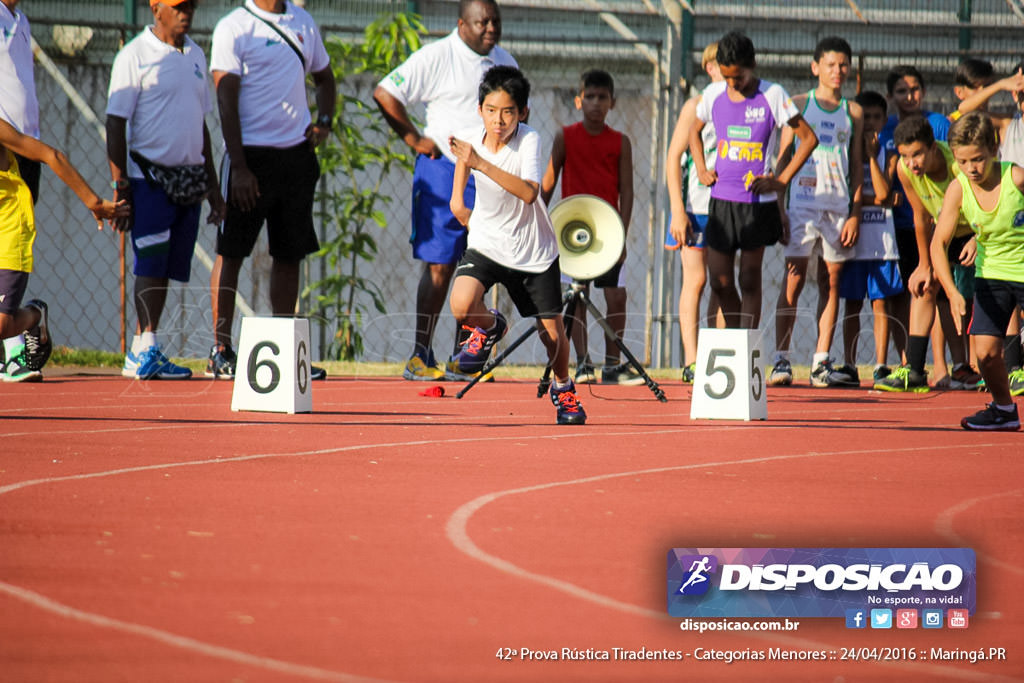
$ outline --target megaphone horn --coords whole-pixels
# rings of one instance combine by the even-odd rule
[[[574,195],[559,202],[550,209],[550,216],[555,232],[559,250],[561,272],[575,280],[592,280],[609,271],[615,264],[621,255],[625,240],[625,229],[617,210],[610,204],[598,196],[585,195]]]

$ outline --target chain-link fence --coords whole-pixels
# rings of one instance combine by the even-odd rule
[[[603,67],[615,76],[617,103],[607,122],[630,136],[633,143],[635,202],[624,278],[629,296],[626,342],[637,357],[654,364],[679,365],[676,303],[680,281],[678,258],[662,249],[668,207],[664,184],[664,154],[681,100],[680,77],[698,73],[700,49],[732,28],[746,31],[758,47],[759,75],[797,93],[814,87],[808,64],[816,42],[827,35],[845,36],[854,48],[854,72],[847,93],[867,88],[884,92],[885,71],[897,63],[915,63],[929,80],[925,107],[946,113],[952,109],[952,75],[958,61],[967,54],[989,59],[1002,74],[1016,61],[1023,16],[1016,3],[1001,0],[869,2],[714,2],[707,0],[686,3],[694,12],[673,13],[679,2],[643,0],[503,0],[504,44],[517,58],[533,85],[530,121],[549,147],[557,128],[579,120],[572,101],[578,77],[586,68]],[[57,0],[32,0],[18,5],[32,20],[33,35],[42,48],[36,71],[43,140],[65,151],[95,188],[106,187],[109,179],[101,130],[110,66],[117,48],[150,18],[148,5],[136,6],[136,27],[125,22],[125,4],[112,0],[86,4]],[[50,302],[58,341],[74,346],[119,350],[124,319],[130,335],[135,316],[131,301],[131,247],[125,267],[119,259],[119,239],[107,231],[97,234],[83,206],[50,174],[45,171],[37,214],[36,269],[29,292]],[[421,272],[408,247],[411,177],[398,172],[387,180],[383,190],[393,199],[387,210],[387,225],[375,235],[380,253],[362,275],[376,280],[386,302],[387,314],[364,317],[365,360],[403,361],[412,349],[415,289]],[[208,283],[214,233],[209,227],[202,229],[190,284],[172,287],[161,328],[170,354],[200,357],[211,344]],[[307,6],[327,34],[358,41],[361,28],[382,10],[421,12],[432,39],[453,29],[458,6],[454,0],[413,2],[354,0],[310,1]],[[242,311],[268,312],[269,257],[261,243],[240,278]],[[771,248],[765,256],[762,328],[774,327],[774,306],[783,273],[781,249]],[[809,287],[802,298],[793,347],[796,357],[810,356],[815,340],[815,295]],[[192,36],[206,51],[214,22],[237,3],[205,0],[197,10]],[[440,357],[451,349],[455,327],[446,308],[435,339],[435,350]],[[545,357],[539,342],[516,353],[513,362],[539,362]],[[339,84],[370,103],[373,81]],[[323,265],[313,258],[306,264],[306,281],[320,280]],[[329,339],[333,325],[314,326],[314,347]],[[601,334],[591,321],[591,355],[600,358]],[[215,141],[221,137],[216,113],[207,119]],[[861,342],[861,362],[869,362],[871,343]],[[121,274],[127,269],[127,296],[122,295]],[[697,76],[691,83],[701,88],[707,81]],[[402,144],[393,138],[379,144]]]

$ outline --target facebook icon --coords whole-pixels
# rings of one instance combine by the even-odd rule
[[[846,615],[846,627],[861,629],[866,628],[866,611],[863,609],[847,609],[845,613]]]

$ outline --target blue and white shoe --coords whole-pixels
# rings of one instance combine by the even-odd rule
[[[487,362],[494,344],[502,338],[507,331],[507,322],[500,312],[494,309],[489,309],[495,319],[494,325],[487,330],[477,327],[463,326],[463,329],[470,332],[469,338],[461,344],[462,349],[451,358],[460,373],[468,375],[473,375],[481,371]]]
[[[153,379],[170,380],[183,380],[191,378],[192,372],[187,368],[173,364],[162,352],[158,346],[152,346],[137,355],[138,365],[135,378],[145,380]]]
[[[138,356],[137,356],[129,350],[126,354],[123,367],[121,372],[122,376],[129,378],[137,378],[138,374],[139,364]]]

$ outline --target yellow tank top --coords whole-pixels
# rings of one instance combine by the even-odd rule
[[[981,208],[968,181],[964,178],[960,179],[962,190],[962,204],[961,213],[966,219],[977,237],[976,275],[983,278],[1024,283],[1024,196],[1013,182],[1012,173],[1013,163],[1001,162],[999,195],[996,207],[991,211],[986,211]]]
[[[0,172],[0,269],[31,272],[33,264],[32,253],[35,236],[34,214],[31,193],[21,176],[15,156],[10,150],[0,147],[0,152],[6,155],[9,169]]]
[[[936,142],[943,156],[947,169],[947,173],[944,181],[936,182],[927,175],[917,176],[909,171],[901,158],[899,163],[908,179],[910,186],[915,192],[930,215],[937,221],[946,189],[958,172],[956,164],[951,151],[945,142]],[[958,219],[957,226],[954,232],[954,237],[959,237],[971,234],[971,229],[961,214]]]

